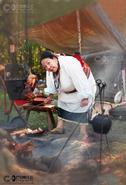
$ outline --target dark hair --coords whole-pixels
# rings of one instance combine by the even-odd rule
[[[46,58],[51,58],[51,60],[54,56],[55,55],[51,52],[49,51],[45,51],[41,53],[40,56],[40,63],[41,61],[42,60]]]

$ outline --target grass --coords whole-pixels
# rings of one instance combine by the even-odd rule
[[[39,128],[46,129],[47,127],[47,116],[46,112],[42,112],[38,113],[39,112],[32,111],[30,114],[28,122],[28,125],[27,126],[32,129],[35,129],[41,127]],[[4,97],[2,89],[0,89],[0,124],[6,123],[8,119],[8,115],[4,113]],[[15,118],[13,117],[18,116],[18,114],[14,108],[13,107],[12,111],[9,116],[10,116],[10,119]],[[7,99],[7,108],[9,108],[9,103],[10,105],[9,99]],[[54,115],[55,120],[57,119],[57,115],[55,112]],[[22,111],[25,113],[27,112]]]

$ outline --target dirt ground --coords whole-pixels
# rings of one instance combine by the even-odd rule
[[[24,176],[24,175],[28,176],[32,176],[33,180],[31,184],[36,185],[125,185],[126,183],[126,133],[125,135],[126,127],[126,121],[119,120],[115,119],[117,120],[112,120],[112,127],[108,134],[108,139],[110,148],[109,152],[105,142],[103,142],[102,162],[100,166],[99,159],[99,142],[94,143],[89,149],[87,147],[87,153],[91,155],[80,162],[82,163],[79,165],[75,162],[76,163],[68,163],[68,167],[58,171],[49,173],[47,172],[25,168],[17,163],[16,157],[7,151],[0,150],[0,185],[7,184],[7,185],[11,182],[4,182],[4,177],[8,174],[10,179],[14,175]],[[78,153],[74,150],[69,150],[68,155],[75,157]],[[77,140],[77,133],[71,142],[71,146],[73,146],[72,142]],[[69,126],[66,137],[69,132],[72,126]],[[78,150],[82,149],[78,147],[74,148]],[[23,181],[21,185],[25,184],[27,183]],[[10,184],[16,184],[16,182],[12,182]],[[69,159],[62,158],[64,161]],[[59,138],[65,136],[58,136]],[[30,184],[30,182],[26,184]],[[97,150],[94,149],[97,148]],[[76,161],[76,157],[75,160]]]
[[[124,121],[117,120],[113,120],[113,123],[112,128],[108,135],[108,138],[110,146],[110,154],[107,149],[104,148],[103,154],[102,157],[102,163],[103,164],[99,165],[99,157],[92,159],[82,162],[82,164],[79,168],[75,165],[73,169],[67,170],[57,173],[46,174],[42,177],[36,181],[38,185],[54,185],[52,184],[59,185],[110,185],[125,185],[126,183],[126,136],[125,132],[126,128],[126,122]]]
[[[68,169],[64,169],[61,171],[53,173],[48,173],[29,169],[25,169],[17,165],[16,162],[10,164],[12,171],[11,169],[11,174],[16,174],[18,168],[18,174],[19,174],[23,175],[24,173],[33,176],[34,180],[33,180],[32,184],[37,185],[54,185],[52,184],[59,185],[125,185],[126,183],[126,174],[125,176],[126,170],[126,136],[125,132],[126,128],[126,122],[124,121],[117,120],[113,120],[112,128],[108,134],[108,138],[110,146],[110,153],[105,146],[102,155],[102,163],[100,167],[99,162],[99,152],[96,158],[93,157],[89,159],[82,161],[82,163],[79,168],[76,164],[72,168]],[[3,183],[3,177],[1,173],[1,177],[2,179],[0,185],[2,185]],[[99,147],[99,143],[96,143],[97,147]],[[107,143],[103,143],[104,145]]]
[[[48,175],[47,174],[43,180],[43,183],[41,182],[38,184],[43,185],[47,184],[49,185],[53,184],[58,185],[62,184],[65,185],[125,185],[126,183],[126,136],[125,132],[126,128],[126,122],[124,121],[117,120],[113,120],[113,123],[112,128],[108,135],[109,142],[110,146],[110,153],[106,150],[103,151],[102,162],[101,167],[99,167],[98,158],[94,160],[95,159],[91,159],[87,162],[83,162],[83,165],[79,168],[75,168],[65,172],[54,174]],[[90,162],[92,166],[92,168],[89,168],[89,167]]]

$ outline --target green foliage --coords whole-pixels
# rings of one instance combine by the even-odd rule
[[[2,43],[0,47],[0,64],[6,64],[7,63],[9,59],[8,48],[8,41],[6,37],[4,35],[0,34],[0,43]]]
[[[40,74],[41,78],[44,78],[45,76],[45,71],[43,70],[42,69],[40,65],[40,53],[43,49],[44,50],[46,49],[40,45],[36,43],[32,43],[32,70],[33,70],[35,74]]]
[[[27,35],[27,30],[26,30],[28,25],[26,23],[26,13],[25,1],[19,0],[18,1],[14,0],[1,0],[0,3],[0,44],[1,42],[0,51],[0,64],[6,64],[11,62],[15,62],[23,64],[27,64],[32,71],[36,74],[39,74],[41,78],[45,78],[45,72],[40,68],[39,61],[39,56],[40,52],[44,49],[43,46],[28,40]],[[10,44],[15,44],[16,48],[16,52],[14,53],[10,53]],[[20,36],[20,32],[24,31],[24,35]],[[31,9],[28,9],[28,15],[31,11]],[[15,9],[11,9],[14,5]],[[30,2],[29,5],[30,7]]]
[[[6,11],[7,9],[6,10],[6,5],[8,5],[9,1],[10,0],[6,0],[2,1],[2,0],[0,2],[0,63],[2,64],[6,64],[8,62],[9,58],[9,41],[12,31],[13,33],[13,29],[14,29],[12,24],[13,20],[13,14],[9,13],[11,12]]]
[[[22,41],[23,40],[19,41],[19,43],[18,47],[16,51],[16,59],[17,63],[27,64],[30,68],[33,73],[38,75],[42,78],[45,78],[45,71],[41,68],[40,63],[40,52],[44,50],[45,50],[45,48],[37,43],[36,43],[29,41],[24,41],[26,40]]]

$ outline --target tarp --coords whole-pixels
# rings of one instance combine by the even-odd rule
[[[119,43],[119,40],[125,41],[125,31],[126,27],[125,24],[126,0],[100,0],[85,6],[81,6],[81,8],[77,10],[72,11],[71,13],[67,13],[67,11],[62,12],[63,16],[58,17],[55,15],[51,20],[47,19],[43,24],[43,21],[39,24],[28,29],[28,35],[29,39],[36,41],[53,50],[56,50],[60,52],[66,52],[70,53],[76,51],[81,47],[82,53],[91,53],[99,51],[103,51],[113,49],[121,50],[125,44],[121,45],[122,42]],[[107,17],[107,22],[105,17],[100,17],[99,13],[101,8],[102,10],[101,15],[104,12]],[[56,16],[58,18],[53,18]],[[100,4],[100,8],[98,7]],[[78,3],[79,5],[79,0]],[[109,19],[109,24],[108,22]]]
[[[28,26],[29,26],[46,23],[57,18],[61,16],[63,16],[68,13],[74,10],[81,9],[79,8],[84,7],[88,5],[94,1],[95,0],[36,0],[38,1],[32,0],[24,0],[24,2],[27,7],[28,17]],[[19,5],[19,7],[22,1],[22,0],[17,0],[20,1]]]
[[[87,62],[89,62],[96,79],[99,78],[107,83],[107,87],[105,96],[114,99],[114,95],[118,90],[122,89],[121,84],[121,74],[122,64],[126,67],[125,63],[126,41],[126,26],[125,22],[126,16],[126,0],[98,0],[92,3],[81,6],[81,8],[69,9],[69,11],[65,11],[60,14],[56,14],[51,18],[45,19],[41,21],[41,15],[39,18],[40,23],[31,27],[27,31],[28,39],[33,40],[40,43],[44,46],[55,51],[60,52],[67,53],[71,54],[76,51],[81,51],[82,56],[84,56]]]

